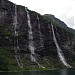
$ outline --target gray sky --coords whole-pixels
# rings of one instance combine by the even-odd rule
[[[14,2],[14,3],[28,7],[30,10],[33,10],[43,15],[44,14],[51,14],[55,15],[55,16],[63,21],[70,27],[75,29],[75,24],[74,21],[75,23],[74,15],[75,11],[74,7],[75,9],[74,3],[75,5],[75,0],[8,0],[13,2]]]

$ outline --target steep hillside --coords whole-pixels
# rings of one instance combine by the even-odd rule
[[[62,21],[57,18],[53,15],[49,14],[46,14],[42,16],[46,16],[50,18],[59,25],[61,25],[63,27],[67,27],[67,25]]]
[[[53,15],[49,14],[47,14],[43,15],[44,18],[52,22],[53,22],[58,26],[67,30],[68,31],[73,33],[74,34],[75,34],[75,30],[71,28],[68,27],[64,22],[57,18]]]
[[[52,69],[67,68],[75,67],[75,34],[70,32],[64,28],[61,28],[63,27],[57,25],[57,23],[53,22],[52,19],[49,19],[35,12],[30,10],[23,6],[17,5],[7,0],[0,0],[0,71],[17,71],[34,70],[43,70]]]

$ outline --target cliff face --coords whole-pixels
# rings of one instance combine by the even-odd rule
[[[57,18],[53,15],[49,14],[46,14],[42,16],[46,16],[50,18],[58,24],[62,26],[63,27],[67,27],[67,25],[62,21]]]
[[[31,70],[46,69],[63,68],[66,66],[67,67],[69,67],[62,62],[65,61],[70,65],[74,67],[75,67],[75,35],[72,33],[58,26],[53,25],[52,23],[44,19],[44,17],[37,13],[33,11],[29,10],[25,7],[18,5],[16,5],[7,0],[0,0],[0,64],[0,70],[16,71],[21,70]],[[53,27],[55,38],[59,47],[60,47],[61,51],[58,50],[56,43],[54,40],[53,32],[52,29],[52,25]],[[60,58],[61,58],[60,56],[64,56],[62,58],[65,58],[65,60],[61,60]]]

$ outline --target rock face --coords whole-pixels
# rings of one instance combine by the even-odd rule
[[[33,11],[29,10],[25,7],[18,5],[16,5],[7,0],[0,0],[0,70],[14,71],[25,70],[34,70],[49,69],[60,68],[64,68],[68,66],[65,66],[59,58],[59,57],[56,45],[53,39],[53,35],[52,26],[53,25],[54,33],[58,44],[60,48],[62,51],[59,53],[63,54],[64,57],[66,62],[70,65],[74,67],[75,67],[75,34],[72,33],[58,26],[56,26],[54,25],[50,22],[45,19],[44,18],[44,17],[37,13]],[[30,59],[32,58],[33,60]],[[6,67],[3,67],[4,66]]]
[[[44,16],[46,16],[50,18],[58,24],[64,27],[67,27],[67,25],[62,21],[57,18],[53,15],[49,14],[45,14]]]

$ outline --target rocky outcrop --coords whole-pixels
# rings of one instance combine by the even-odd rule
[[[0,70],[7,70],[16,71],[21,70],[17,64],[17,62],[15,58],[15,52],[14,47],[15,45],[17,49],[16,43],[17,45],[17,37],[18,39],[18,45],[19,49],[17,53],[18,57],[17,59],[19,59],[20,56],[20,60],[18,60],[18,62],[22,62],[23,63],[23,67],[22,70],[37,70],[42,68],[40,67],[39,69],[39,65],[46,67],[43,69],[50,69],[59,68],[63,68],[65,67],[61,62],[59,59],[58,52],[57,54],[57,49],[54,41],[53,40],[53,34],[52,29],[51,22],[47,21],[44,17],[37,13],[28,9],[27,8],[19,5],[15,5],[16,4],[9,2],[11,1],[5,0],[0,0],[0,57],[2,60],[2,61],[0,60],[1,62],[5,62],[1,65],[0,66]],[[74,67],[75,65],[75,61],[74,63],[75,57],[75,35],[72,33],[58,26],[54,26],[56,25],[53,26],[55,35],[60,48],[61,48],[63,53],[66,60],[70,65]],[[29,29],[28,24],[27,12],[28,10],[30,17],[31,24],[33,36],[34,52],[36,53],[32,56],[36,58],[36,60],[38,63],[31,61],[30,55],[31,57],[31,52],[29,48],[29,31],[28,31]],[[15,6],[16,6],[17,16],[17,27],[15,31],[18,33],[18,36],[14,37],[15,34],[14,29],[15,29],[14,22],[15,10]],[[7,67],[3,68],[4,64]],[[39,27],[40,24],[40,29]],[[15,43],[13,42],[16,41]],[[27,11],[25,10],[27,9]]]

